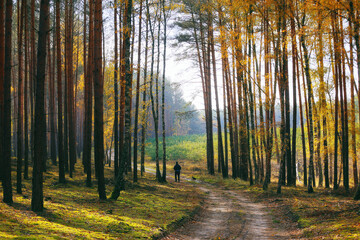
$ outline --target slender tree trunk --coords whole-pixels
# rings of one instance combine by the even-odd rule
[[[85,83],[85,94],[84,98],[85,104],[84,131],[83,138],[84,136],[83,157],[84,168],[87,175],[86,183],[87,188],[92,186],[92,179],[91,181],[92,170],[91,151],[92,145],[92,106],[93,80],[94,82],[93,75],[93,64],[94,58],[93,54],[94,50],[94,4],[92,0],[89,0],[89,35],[88,56]]]
[[[354,6],[354,5],[352,0],[349,1],[350,9],[350,14],[351,18],[350,18],[354,24],[354,31],[351,33],[354,35],[352,35],[355,41],[357,57],[357,62],[358,76],[358,80],[360,83],[360,50],[359,23],[359,12],[357,12],[357,15],[355,19]],[[355,200],[359,200],[360,198],[360,185],[358,184],[357,190],[355,195],[354,198]],[[358,103],[360,100],[360,91],[357,92],[358,96]],[[353,168],[355,172],[355,167],[357,168],[356,164]],[[356,173],[354,176],[354,179],[357,174],[357,170]],[[360,103],[359,105],[359,110],[360,108]]]
[[[308,97],[309,119],[309,147],[310,153],[309,162],[309,166],[310,172],[309,170],[308,187],[308,192],[311,193],[314,191],[313,188],[313,180],[314,178],[313,171],[310,170],[314,168],[313,161],[314,150],[313,129],[313,119],[312,92],[312,87],[310,75],[309,55],[308,54],[307,47],[305,41],[305,35],[301,33],[300,40],[304,51],[305,67],[305,71],[307,83]],[[302,25],[304,27],[305,16],[304,18],[303,16]]]
[[[31,0],[31,11],[30,9],[31,15],[30,40],[31,50],[31,54],[30,59],[31,57],[30,76],[30,102],[31,112],[30,116],[31,120],[31,130],[30,141],[31,157],[32,163],[34,160],[34,137],[35,121],[34,116],[35,118],[34,111],[35,107],[34,105],[36,89],[36,58],[35,37],[35,30],[36,32],[35,25],[35,0]]]
[[[140,4],[139,23],[138,50],[138,57],[137,62],[138,60],[137,69],[136,92],[135,114],[134,131],[134,140],[133,159],[134,157],[133,166],[134,164],[133,169],[134,170],[133,174],[133,178],[134,182],[137,182],[138,174],[138,169],[137,165],[138,161],[137,159],[138,151],[137,149],[138,145],[138,118],[139,112],[140,92],[140,84],[141,64],[141,46],[142,38],[141,40],[142,34],[142,18],[143,4],[143,0],[140,0]]]
[[[43,166],[46,156],[44,153],[44,149],[46,149],[46,126],[45,109],[44,105],[45,101],[44,97],[45,95],[45,80],[46,58],[46,44],[49,25],[49,0],[41,0],[40,11],[40,23],[38,35],[37,72],[36,98],[35,109],[35,123],[34,146],[33,180],[32,193],[31,210],[35,212],[42,212],[44,207],[43,196]]]
[[[132,95],[132,83],[131,50],[131,46],[130,42],[132,34],[132,27],[131,23],[132,15],[132,0],[128,0],[125,5],[125,13],[124,17],[125,31],[123,46],[124,46],[124,58],[125,62],[124,66],[125,82],[125,115],[124,144],[124,151],[120,156],[124,162],[125,172],[129,170],[131,171],[131,117]]]
[[[2,125],[3,129],[2,134],[2,139],[3,149],[2,147],[3,162],[2,166],[3,172],[2,180],[3,192],[3,202],[9,204],[13,203],[12,191],[11,174],[11,115],[11,90],[12,68],[12,52],[11,54],[12,46],[12,20],[13,4],[12,0],[6,0],[5,33],[5,51],[4,78],[3,89],[4,93],[3,96],[4,102],[3,113],[2,117],[3,117]]]
[[[222,136],[221,115],[220,117],[219,99],[218,92],[217,79],[216,62],[215,53],[213,27],[213,21],[211,17],[210,22],[210,36],[209,34],[210,39],[211,49],[211,53],[213,69],[214,87],[215,93],[216,113],[217,125],[218,145],[218,172],[222,172],[223,176],[223,178],[227,178],[226,177],[225,171],[221,170],[225,168],[224,157],[224,153]]]
[[[67,1],[67,4],[69,4],[68,13],[67,27],[65,31],[66,33],[65,37],[66,41],[68,55],[67,56],[67,98],[68,106],[67,104],[68,126],[69,148],[69,160],[70,158],[69,173],[71,178],[73,177],[74,167],[76,160],[76,140],[75,142],[76,136],[75,122],[74,111],[74,87],[73,64],[73,7],[73,1]]]
[[[281,116],[280,139],[281,137],[281,153],[280,162],[278,183],[277,192],[279,195],[281,192],[281,188],[285,183],[286,170],[287,156],[287,148],[286,125],[286,110],[285,103],[286,99],[285,94],[287,87],[287,76],[285,72],[285,62],[286,58],[284,57],[286,48],[285,37],[286,39],[286,30],[282,29],[284,26],[285,17],[283,16],[285,13],[284,5],[285,1],[283,0],[279,10],[280,10],[278,19],[277,28],[278,33],[277,48],[276,52],[279,57],[278,64],[279,72],[275,72],[277,76],[279,73],[278,79],[280,100]],[[281,35],[282,30],[285,32]]]
[[[167,20],[166,13],[165,0],[163,0],[162,3],[162,9],[164,20],[163,18],[164,26],[164,33],[163,38],[164,36],[163,42],[164,40],[163,67],[163,72],[162,93],[162,108],[161,106],[162,112],[162,128],[163,148],[163,167],[162,182],[166,182],[166,136],[165,109],[165,90],[166,84],[165,86],[166,74],[166,58],[167,38]]]
[[[3,123],[4,117],[3,119],[4,113],[4,83],[5,51],[5,34],[4,30],[5,20],[5,8],[4,4],[5,2],[6,1],[2,0],[0,2],[0,180],[2,180],[4,172],[3,159],[4,155],[3,154]]]
[[[17,123],[17,189],[17,193],[22,195],[22,174],[23,152],[23,104],[24,100],[23,93],[24,92],[23,85],[24,85],[23,80],[23,34],[24,18],[25,4],[25,0],[21,0],[21,6],[18,10],[18,50],[18,100]]]
[[[156,178],[160,183],[161,181],[161,175],[159,167],[159,152],[158,131],[158,117],[156,113],[155,109],[158,109],[158,105],[156,105],[153,94],[153,90],[154,70],[154,64],[155,44],[155,36],[153,27],[151,21],[150,16],[149,18],[148,16],[149,22],[149,27],[151,34],[152,47],[151,60],[150,80],[150,84],[149,88],[151,104],[154,121],[155,143],[156,141],[155,152],[156,172]],[[147,8],[147,15],[149,16],[149,13],[150,14],[148,1],[146,2]]]
[[[54,166],[57,164],[56,157],[56,134],[55,115],[55,110],[56,112],[55,103],[55,79],[53,76],[54,72],[53,71],[53,65],[51,61],[51,56],[50,51],[51,53],[50,44],[50,33],[48,36],[48,66],[49,72],[48,70],[49,88],[49,110],[48,117],[50,124],[50,154],[52,162]],[[55,55],[54,51],[53,54]]]
[[[334,77],[335,87],[335,127],[334,125],[335,130],[335,134],[334,157],[334,186],[333,184],[334,190],[338,188],[338,161],[338,91],[338,68],[336,63],[335,65]],[[337,50],[336,51],[337,43],[337,34],[336,21],[336,17],[335,13],[332,13],[332,29],[335,52],[336,58],[338,57]]]
[[[68,0],[66,0],[65,3],[65,21],[64,25],[65,25],[64,43],[65,47],[64,52],[64,78],[65,76],[64,83],[64,156],[65,170],[67,174],[69,171],[69,138],[68,140],[69,132],[69,122],[68,109],[69,105],[68,100],[68,61],[69,61],[68,54],[68,43],[67,45],[68,40],[67,38],[68,32],[67,34],[68,29],[67,25],[69,24],[68,21],[69,7]]]
[[[123,3],[120,12],[120,18],[119,22],[121,31],[120,44],[120,70],[121,68],[120,75],[120,105],[119,128],[119,169],[118,173],[117,178],[122,178],[119,180],[121,183],[120,190],[124,190],[125,188],[125,176],[126,168],[125,170],[126,163],[122,162],[122,157],[124,153],[125,149],[124,141],[125,121],[125,87],[126,83],[125,78],[125,72],[124,49],[124,26],[125,22],[123,18],[123,14],[124,10]]]
[[[298,64],[297,61],[298,60],[297,55],[298,55],[297,50],[296,36],[295,21],[295,16],[290,18],[291,24],[291,28],[292,54],[292,58],[293,64],[292,62],[293,90],[293,94],[292,92],[293,100],[293,121],[292,128],[293,126],[292,133],[292,141],[291,162],[291,183],[290,185],[296,186],[296,175],[297,177],[296,168],[296,156],[297,152],[296,149],[296,145],[297,133],[296,135],[297,129],[297,110],[296,91],[297,85],[296,87],[297,79],[297,70],[296,68]],[[291,1],[291,9],[293,14],[295,14],[293,3]]]
[[[104,172],[104,150],[103,107],[103,98],[104,88],[102,65],[102,0],[95,0],[94,29],[94,46],[93,50],[94,56],[94,66],[93,70],[94,86],[94,97],[95,101],[94,108],[94,122],[95,120],[94,129],[94,139],[95,161],[95,170],[97,173],[99,198],[102,200],[106,199],[105,185]]]
[[[150,15],[146,14],[146,28],[145,33],[146,31],[145,44],[145,56],[144,77],[143,83],[144,87],[143,91],[142,108],[142,121],[141,142],[141,177],[145,171],[145,142],[146,138],[147,120],[146,122],[147,116],[147,112],[146,110],[147,106],[146,102],[147,84],[147,76],[148,56],[148,40],[149,34],[148,30],[149,24],[149,16]]]
[[[349,192],[349,141],[348,120],[349,122],[348,116],[347,91],[348,91],[346,83],[345,62],[345,54],[343,26],[343,22],[341,19],[340,24],[340,33],[341,47],[340,45],[341,51],[341,57],[342,73],[342,77],[340,81],[340,86],[342,89],[342,100],[343,104],[342,117],[342,149],[343,175],[343,183],[346,191]]]
[[[63,131],[63,108],[62,101],[63,103],[62,88],[62,77],[61,44],[61,35],[60,8],[60,0],[56,0],[56,39],[57,61],[57,82],[58,116],[58,142],[59,164],[59,182],[61,183],[65,183],[65,166],[64,162]]]
[[[115,151],[114,154],[115,179],[117,175],[118,174],[119,152],[119,134],[118,113],[119,109],[118,104],[118,73],[118,43],[117,16],[117,12],[118,6],[116,1],[114,1],[114,40],[115,38],[114,45],[114,97],[115,106],[114,119],[114,147]]]
[[[357,161],[356,140],[356,129],[355,125],[356,121],[355,115],[355,86],[354,65],[354,57],[353,52],[354,54],[353,39],[354,34],[352,21],[353,20],[349,21],[350,37],[350,57],[351,87],[351,93],[350,122],[351,140],[350,138],[351,144],[350,142],[351,148],[351,155],[353,163],[353,173],[354,185],[357,186],[358,184],[358,174]],[[351,12],[354,10],[350,10],[350,19],[353,19]]]
[[[320,79],[320,86],[319,90],[320,94],[320,110],[322,118],[323,128],[323,138],[324,160],[324,170],[325,184],[325,188],[329,188],[330,187],[329,180],[329,168],[327,138],[327,122],[326,103],[325,90],[324,73],[325,75],[324,69],[324,65],[323,60],[324,56],[323,49],[322,28],[322,22],[320,17],[321,11],[319,8],[319,17],[318,30],[319,52],[318,56]]]
[[[27,6],[25,9],[26,9],[24,14],[25,22],[24,29],[25,27],[25,72],[24,93],[24,179],[28,180],[29,176],[28,174],[29,158],[29,149],[28,132],[29,128],[28,127],[28,112],[29,114],[28,107],[28,86],[29,80],[28,76],[29,76],[28,72],[29,66],[29,33],[28,28],[29,30],[29,23],[27,22],[28,16]],[[1,109],[0,111],[0,120],[1,118]],[[1,134],[1,127],[0,129],[0,136]],[[0,121],[0,126],[1,124],[1,119]],[[1,92],[0,90],[0,94],[1,96]],[[1,151],[0,149],[0,153],[1,155]],[[0,145],[1,147],[1,142]]]
[[[130,154],[131,149],[129,148],[131,139],[131,131],[130,127],[131,123],[131,107],[132,75],[130,63],[130,48],[131,26],[132,1],[130,0],[126,2],[125,7],[124,23],[126,27],[124,34],[124,47],[123,60],[125,61],[124,66],[124,70],[121,74],[125,74],[125,97],[125,110],[124,108],[125,114],[125,136],[123,145],[123,149],[120,155],[120,161],[119,172],[116,181],[114,189],[112,193],[111,198],[116,200],[119,196],[121,191],[124,187],[124,177],[123,175],[126,169],[126,163]]]
[[[251,134],[252,156],[254,167],[255,179],[255,183],[258,183],[259,179],[259,171],[257,162],[256,157],[256,150],[258,147],[256,142],[255,131],[255,116],[254,111],[256,111],[254,101],[255,103],[254,96],[252,89],[252,85],[250,81],[251,79],[251,71],[248,71],[248,81],[249,99],[250,121],[250,128],[248,128],[250,133],[249,138]],[[250,5],[249,14],[249,19],[247,35],[248,33],[248,37],[248,69],[251,69],[251,59],[253,58],[252,47],[252,42],[251,40],[253,37],[252,9],[252,5]],[[253,185],[253,180],[251,166],[251,160],[249,161],[250,171],[250,185]]]

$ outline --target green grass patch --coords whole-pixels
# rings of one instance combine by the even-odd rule
[[[74,179],[68,179],[66,184],[57,184],[57,167],[50,167],[45,176],[44,189],[45,209],[43,213],[36,214],[30,211],[31,201],[31,180],[24,180],[24,191],[22,195],[14,194],[14,203],[12,207],[0,202],[0,239],[148,239],[165,231],[178,222],[188,217],[199,206],[203,195],[189,185],[168,183],[162,184],[156,183],[154,175],[146,174],[136,183],[128,182],[126,191],[122,191],[118,201],[111,200],[101,201],[98,198],[96,182],[92,188],[85,187],[85,176],[79,163],[77,164]],[[113,169],[105,168],[107,182],[107,194],[109,197],[113,188],[112,181]]]
[[[194,161],[201,161],[205,160],[206,156],[206,135],[187,135],[183,136],[171,136],[166,138],[166,143],[167,159],[171,160],[175,160],[175,161],[184,159]],[[152,160],[155,160],[156,154],[156,147],[155,139],[153,138],[147,140],[146,151],[147,156]],[[159,143],[159,152],[160,160],[162,157],[162,140]]]

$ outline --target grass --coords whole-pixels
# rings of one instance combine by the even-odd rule
[[[85,178],[79,163],[74,178],[68,180],[67,184],[57,184],[57,167],[51,167],[45,175],[44,189],[45,209],[43,213],[36,214],[30,211],[31,201],[31,180],[24,180],[24,191],[22,195],[14,194],[14,203],[12,207],[0,202],[0,239],[149,239],[169,230],[192,214],[199,206],[203,196],[193,188],[184,184],[174,184],[170,183],[162,184],[157,183],[153,175],[147,174],[136,183],[128,183],[126,191],[122,191],[118,201],[108,200],[101,202],[98,198],[96,182],[92,188],[85,188]],[[113,188],[112,177],[114,171],[106,166],[107,193],[109,197]]]
[[[172,160],[181,160],[185,159],[193,161],[204,161],[206,158],[206,135],[187,135],[183,136],[171,136],[166,138],[166,143],[167,159]],[[151,160],[155,160],[156,153],[155,150],[155,140],[156,139],[152,138],[147,140],[146,147],[146,153]],[[160,137],[159,142],[159,155],[162,159],[162,141]]]

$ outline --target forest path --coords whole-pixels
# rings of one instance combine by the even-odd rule
[[[275,229],[272,225],[272,219],[268,212],[267,207],[260,203],[256,203],[243,193],[235,191],[227,190],[223,188],[206,183],[197,181],[194,186],[205,192],[206,196],[201,211],[188,222],[181,226],[175,231],[162,238],[164,240],[183,240],[187,239],[191,240],[214,239],[257,239],[261,240],[270,239],[291,239],[291,236],[286,231],[279,229]],[[182,179],[185,183],[182,182],[177,184],[191,184],[189,179]],[[173,179],[167,179],[173,182]]]

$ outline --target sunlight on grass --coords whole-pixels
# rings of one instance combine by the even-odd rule
[[[45,175],[46,180],[44,184],[45,209],[43,213],[36,214],[30,211],[31,199],[31,180],[24,180],[24,195],[15,194],[13,207],[0,202],[0,239],[120,239],[146,239],[167,229],[173,224],[187,216],[200,205],[201,194],[190,186],[176,185],[172,183],[162,184],[157,183],[153,175],[147,174],[136,183],[128,182],[126,191],[122,191],[118,201],[109,200],[103,201],[98,200],[96,182],[92,188],[85,188],[85,177],[80,166],[77,166],[76,173],[73,179],[68,179],[67,184],[57,184],[57,167],[51,167]],[[113,170],[106,167],[106,175],[108,179],[112,178]],[[107,193],[109,196],[113,188],[112,181],[108,181]]]

